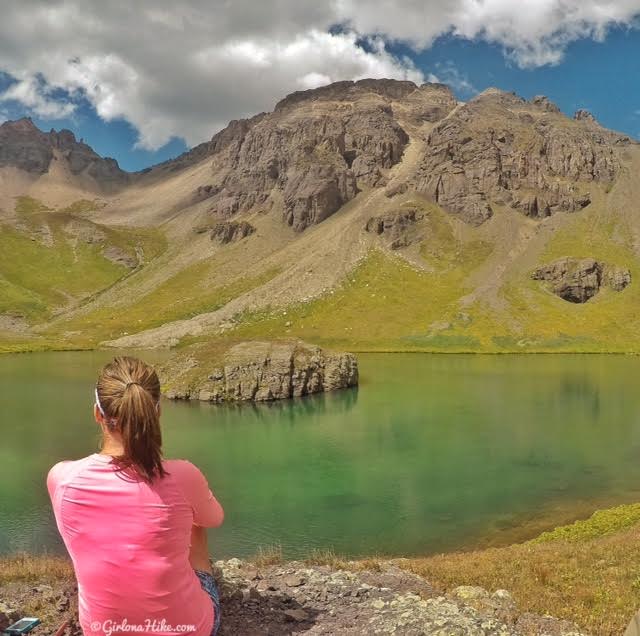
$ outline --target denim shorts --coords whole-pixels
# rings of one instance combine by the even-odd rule
[[[219,592],[215,579],[211,573],[198,570],[194,570],[200,581],[203,590],[211,597],[214,610],[214,624],[211,632],[211,636],[216,636],[219,630],[221,621],[220,601]]]

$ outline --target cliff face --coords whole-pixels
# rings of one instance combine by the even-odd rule
[[[272,113],[262,113],[247,120],[235,120],[211,139],[178,158],[145,171],[158,180],[210,160],[210,179],[196,187],[187,204],[206,203],[206,214],[212,223],[247,213],[267,213],[276,207],[284,223],[299,232],[328,218],[363,190],[386,186],[390,169],[401,162],[413,131],[423,144],[416,165],[408,172],[403,187],[414,190],[471,225],[480,225],[492,216],[495,205],[511,207],[536,220],[561,212],[578,212],[590,203],[589,183],[611,184],[622,168],[616,149],[631,142],[627,137],[603,129],[587,111],[579,110],[572,121],[542,95],[528,102],[510,93],[489,89],[466,104],[458,104],[448,88],[439,84],[417,84],[392,80],[363,80],[356,82],[339,82],[317,89],[293,93],[279,102]],[[28,118],[0,125],[0,166],[14,166],[36,175],[47,173],[58,152],[74,175],[88,175],[104,186],[122,186],[131,179],[112,159],[103,159],[68,131],[43,133]]]
[[[489,89],[467,104],[458,105],[447,87],[437,84],[416,85],[392,80],[364,80],[357,82],[339,82],[320,88],[291,94],[279,102],[272,113],[232,122],[209,142],[156,169],[164,172],[183,168],[211,157],[211,182],[194,193],[192,202],[208,200],[208,214],[219,219],[248,212],[267,212],[275,206],[281,208],[283,221],[299,232],[326,219],[364,189],[385,186],[390,169],[401,161],[409,140],[408,130],[423,127],[423,150],[416,167],[408,174],[406,185],[471,225],[480,225],[492,216],[495,205],[512,207],[531,218],[541,219],[561,211],[574,213],[590,204],[589,182],[612,183],[621,168],[615,148],[629,143],[629,139],[601,128],[587,111],[578,111],[571,121],[547,98],[539,96],[528,102],[510,93]]]
[[[276,202],[282,202],[282,220],[298,232],[324,220],[353,198],[362,188],[384,185],[384,171],[399,162],[408,141],[408,135],[396,120],[390,104],[395,84],[391,83],[390,90],[373,93],[347,82],[330,90],[295,94],[279,103],[273,113],[243,123],[234,122],[211,141],[210,149],[213,159],[213,177],[208,204],[210,214],[216,217],[227,217],[250,210],[269,211]],[[415,86],[402,87],[406,90],[416,90]]]
[[[586,187],[590,182],[612,183],[621,168],[614,147],[629,143],[629,139],[601,128],[581,114],[572,126],[546,98],[535,98],[531,104],[514,95],[489,90],[458,109],[450,118],[438,124],[428,137],[423,158],[413,181],[415,189],[471,225],[479,225],[491,217],[495,204],[515,208],[531,218],[540,219],[560,211],[575,212],[587,206],[591,199]]]
[[[426,85],[419,87],[412,83],[392,80],[362,80],[357,82],[339,82],[322,88],[294,93],[279,102],[272,113],[259,115],[250,119],[233,121],[210,141],[177,159],[151,171],[160,173],[183,169],[206,158],[211,158],[211,182],[198,188],[193,195],[192,202],[207,200],[209,216],[221,219],[246,212],[267,212],[275,206],[281,208],[281,220],[298,232],[325,220],[364,189],[385,186],[386,172],[400,161],[410,138],[398,119],[398,112],[402,112],[407,120],[417,124],[440,119],[453,109],[456,103],[449,89],[441,85]]]

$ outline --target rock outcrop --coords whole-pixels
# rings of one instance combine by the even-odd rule
[[[425,579],[403,570],[394,562],[383,562],[376,571],[358,570],[357,562],[353,564],[357,571],[337,570],[327,566],[310,566],[297,562],[260,568],[237,559],[215,562],[215,575],[221,587],[224,634],[243,636],[277,635],[294,633],[355,636],[380,634],[458,636],[475,634],[485,636],[538,636],[542,634],[557,636],[580,636],[580,630],[572,622],[520,612],[508,591],[500,590],[491,593],[479,587],[461,586],[444,595],[439,594]]]
[[[102,252],[103,256],[108,260],[116,264],[132,269],[136,267],[139,263],[137,256],[116,245],[107,245]]]
[[[358,382],[358,369],[357,360],[353,354],[332,352],[298,341],[277,341],[273,342],[244,342],[233,346],[217,359],[209,359],[192,350],[177,355],[160,369],[165,396],[171,399],[194,399],[216,403],[232,401],[267,401],[305,396],[310,394],[356,386]]]
[[[628,270],[601,262],[591,258],[564,258],[534,270],[532,279],[549,282],[551,291],[563,299],[573,303],[585,303],[594,296],[605,286],[619,292],[626,288],[631,283],[631,274]]]
[[[34,175],[41,175],[48,172],[52,162],[59,159],[65,161],[72,175],[90,177],[100,186],[107,189],[124,186],[129,182],[129,175],[121,170],[114,159],[101,157],[91,148],[81,141],[77,141],[74,134],[68,130],[56,131],[52,129],[49,133],[42,132],[35,126],[30,118],[25,118],[15,121],[8,121],[0,125],[0,167],[14,167]]]
[[[53,148],[46,134],[39,130],[28,117],[15,121],[7,121],[0,125],[0,167],[8,166],[17,168],[32,174],[40,175],[46,173],[53,158]]]
[[[532,98],[531,103],[545,111],[555,113],[561,113],[560,108],[545,95],[537,95]]]
[[[586,188],[592,182],[611,183],[619,173],[620,163],[613,146],[629,139],[600,128],[580,125],[566,118],[546,98],[538,97],[529,103],[511,93],[489,90],[462,106],[434,128],[428,138],[421,164],[413,180],[414,188],[471,225],[480,225],[491,217],[496,204],[518,209],[528,216],[539,219],[561,211],[570,212],[578,211],[590,203],[590,196]]]
[[[419,222],[424,218],[424,214],[421,210],[413,208],[408,208],[373,217],[368,220],[365,227],[366,231],[381,236],[392,250],[399,249],[420,241],[424,238],[424,233],[419,226]]]
[[[598,123],[596,119],[591,112],[585,109],[578,109],[574,114],[574,119],[578,121],[593,123]]]
[[[136,267],[140,264],[138,255],[136,251],[126,249],[117,245],[109,244],[109,238],[104,227],[85,219],[76,218],[72,218],[65,223],[63,229],[69,240],[72,244],[78,240],[89,245],[102,246],[102,256],[113,263],[132,269]],[[45,223],[47,228],[51,231]]]
[[[333,636],[396,635],[409,636],[427,635],[438,636],[582,636],[578,627],[571,622],[519,611],[511,595],[505,590],[488,591],[480,587],[460,586],[445,594],[438,593],[426,580],[401,568],[401,561],[381,562],[375,570],[363,570],[356,561],[351,564],[353,570],[291,562],[261,567],[237,558],[214,563],[214,574],[220,590],[222,624],[219,636],[285,636],[300,634]],[[26,608],[37,602],[42,623],[38,628],[39,636],[53,636],[59,626],[67,622],[67,636],[82,636],[78,621],[77,592],[74,583],[64,582],[36,586],[18,581],[5,585],[1,592],[11,603],[0,603],[0,628],[26,614]]]
[[[216,241],[222,245],[238,241],[249,236],[255,232],[255,227],[246,221],[228,221],[217,223],[211,230],[210,239]]]

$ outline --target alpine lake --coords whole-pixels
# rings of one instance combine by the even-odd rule
[[[419,555],[522,541],[558,524],[587,516],[596,509],[640,500],[640,357],[611,355],[497,355],[359,354],[360,388],[275,403],[228,405],[161,401],[165,457],[187,458],[201,468],[226,511],[225,525],[209,532],[214,558],[245,557],[278,545],[286,558],[302,557],[320,549],[351,557],[378,555]],[[93,388],[100,367],[115,354],[111,351],[12,354],[0,356],[0,552],[63,553],[45,486],[46,472],[57,460],[81,458],[98,450],[98,428],[92,418]],[[152,364],[167,354],[140,352]]]

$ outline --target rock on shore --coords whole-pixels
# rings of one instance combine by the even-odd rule
[[[279,341],[275,342],[245,342],[236,344],[218,357],[203,356],[197,349],[178,354],[160,369],[165,396],[171,399],[195,399],[216,403],[232,401],[266,401],[298,397],[310,394],[356,386],[358,382],[358,369],[357,360],[353,354],[329,351],[298,341]]]
[[[379,634],[453,636],[581,636],[579,629],[570,622],[518,611],[510,592],[501,589],[491,593],[482,588],[467,586],[458,587],[444,595],[436,591],[426,580],[399,567],[401,560],[377,563],[372,570],[362,570],[356,562],[353,571],[296,562],[261,567],[235,559],[216,562],[214,571],[221,593],[222,628],[219,636],[286,636],[292,634],[358,636]],[[67,583],[35,586],[17,582],[1,592],[11,605],[0,604],[0,620],[4,614],[8,621],[23,615],[37,598],[42,625],[38,627],[38,636],[51,636],[64,620],[70,621],[66,636],[81,636],[77,618],[77,596],[74,585]]]

